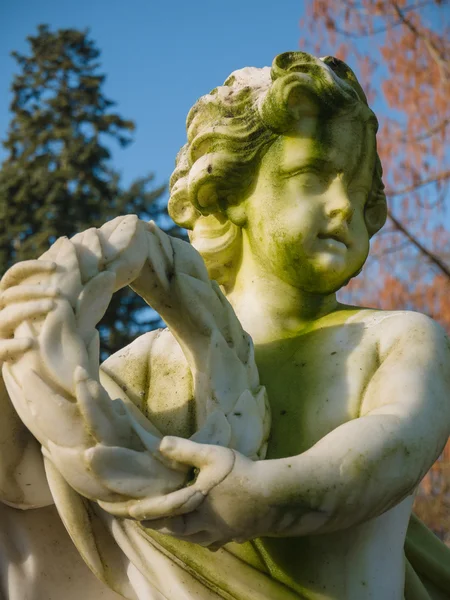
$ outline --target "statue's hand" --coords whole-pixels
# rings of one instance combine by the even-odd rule
[[[0,282],[0,361],[11,362],[20,358],[33,344],[32,338],[24,337],[13,338],[15,330],[25,321],[31,321],[45,316],[54,306],[53,300],[60,295],[60,291],[54,287],[38,285],[19,285],[23,280],[35,275],[46,273],[50,274],[56,270],[56,264],[49,261],[31,260],[16,264],[7,271]]]
[[[269,501],[264,478],[261,473],[264,462],[254,462],[241,454],[231,449],[213,445],[199,444],[185,439],[174,437],[166,437],[161,442],[160,451],[165,457],[184,464],[188,464],[199,470],[197,478],[192,485],[157,499],[147,502],[141,502],[132,513],[146,527],[171,536],[216,550],[230,541],[242,542],[265,534],[270,530],[275,515]]]

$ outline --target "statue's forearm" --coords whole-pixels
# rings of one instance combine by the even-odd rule
[[[377,516],[394,506],[411,493],[429,468],[429,464],[404,423],[396,415],[373,415],[351,421],[334,430],[308,451],[298,456],[270,461],[262,462],[261,467],[268,477],[272,494],[272,505],[276,509],[277,517],[269,535],[285,537],[326,533],[346,528]]]
[[[0,404],[2,417],[0,421],[0,501],[16,508],[33,508],[45,506],[52,503],[52,499],[44,473],[40,446],[19,418],[10,401],[1,374],[0,375]]]
[[[425,317],[413,314],[387,323],[381,332],[379,348],[381,363],[366,388],[361,406],[361,417],[345,423],[332,431],[306,452],[296,457],[274,461],[272,490],[280,489],[279,503],[291,516],[291,524],[273,531],[273,535],[302,535],[343,529],[379,515],[395,505],[412,492],[442,451],[450,432],[450,405],[448,401],[449,359],[447,340],[441,329]]]
[[[139,272],[147,250],[147,226],[131,216],[107,224],[100,230],[89,230],[69,240],[62,238],[39,260],[20,263],[7,272],[2,280],[4,292],[2,298],[7,305],[3,311],[2,329],[4,346],[8,344],[7,335],[32,340],[28,349],[13,360],[7,360],[3,367],[3,376],[9,392],[5,394],[12,417],[29,438],[22,422],[38,441],[48,459],[54,463],[73,488],[90,499],[112,502],[140,498],[148,492],[167,492],[183,483],[184,473],[175,472],[157,460],[157,448],[161,436],[145,418],[143,424],[126,407],[123,400],[112,401],[98,381],[98,334],[94,326],[103,313],[114,289],[123,286]],[[32,459],[39,464],[41,477],[45,481],[39,445],[26,443],[13,445],[23,453],[14,463],[29,464]],[[36,316],[36,298],[55,288],[61,290],[48,304],[47,313]],[[8,394],[14,407],[9,403]]]

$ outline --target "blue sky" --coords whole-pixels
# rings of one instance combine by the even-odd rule
[[[113,166],[122,172],[124,185],[137,177],[153,172],[157,183],[167,182],[173,169],[176,154],[185,141],[185,119],[190,108],[199,97],[222,83],[233,70],[247,66],[268,66],[275,55],[285,51],[299,49],[300,27],[299,22],[309,1],[297,0],[196,0],[189,2],[185,0],[127,0],[6,0],[0,3],[0,22],[3,26],[0,47],[0,139],[4,139],[10,119],[8,108],[11,97],[8,91],[17,65],[10,55],[10,51],[28,52],[27,35],[35,35],[38,23],[48,23],[52,29],[73,27],[80,29],[89,28],[91,37],[101,51],[102,72],[107,75],[105,90],[108,97],[117,102],[116,110],[125,118],[133,119],[137,126],[134,143],[125,149],[113,146]],[[434,27],[439,28],[442,11],[428,10],[427,15]],[[373,105],[379,117],[386,112],[386,104],[381,99]],[[320,55],[335,54],[335,47],[322,47]],[[369,48],[376,40],[361,41]],[[0,162],[7,155],[0,146]],[[356,61],[348,60],[357,73]],[[381,67],[381,76],[386,70]]]
[[[278,3],[271,0],[197,0],[193,2],[154,0],[79,0],[70,2],[63,0],[10,0],[0,3],[0,21],[3,27],[0,42],[0,137],[4,139],[10,118],[8,110],[10,95],[8,91],[15,69],[15,62],[8,54],[13,50],[27,52],[26,35],[35,34],[38,23],[48,23],[52,29],[72,27],[81,29],[89,27],[92,38],[101,50],[102,71],[107,75],[105,93],[118,103],[116,109],[122,116],[136,121],[135,143],[125,149],[113,148],[113,165],[122,172],[125,183],[150,171],[154,172],[158,182],[167,181],[172,171],[176,154],[185,141],[185,120],[188,111],[197,98],[223,82],[233,70],[247,66],[267,66],[277,53],[298,49],[299,23],[305,4],[300,0],[284,0]],[[0,149],[0,161],[6,153]]]

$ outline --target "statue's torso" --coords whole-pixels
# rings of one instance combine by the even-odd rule
[[[379,365],[379,323],[389,314],[366,310],[335,313],[319,327],[293,338],[256,347],[256,355],[261,381],[267,388],[272,411],[272,426],[267,458],[278,458],[301,454],[338,426],[359,416],[365,388]],[[319,599],[326,598],[377,598],[396,599],[403,598],[403,544],[413,499],[409,497],[395,508],[372,520],[336,533],[288,538],[267,538],[261,541],[260,550],[267,553],[274,569],[278,566],[285,576],[295,581],[309,598]]]
[[[376,326],[368,326],[369,317],[364,318],[364,313],[374,315],[374,311],[342,312],[330,316],[323,324],[302,332],[297,336],[256,346],[256,358],[262,384],[266,386],[272,411],[272,422],[268,458],[277,458],[300,454],[308,449],[339,425],[358,417],[364,390],[378,365],[376,337]]]
[[[379,324],[389,313],[357,310],[336,313],[295,337],[256,346],[256,357],[262,383],[267,387],[272,413],[272,426],[267,458],[278,458],[301,454],[339,425],[358,417],[365,388],[379,364],[378,348]],[[327,598],[364,600],[370,598],[402,599],[403,595],[403,544],[413,498],[407,498],[398,506],[373,520],[332,534],[287,538],[266,538],[253,544],[231,545],[229,549],[251,563],[254,552],[262,556],[271,574],[307,597],[315,600]],[[192,396],[193,392],[188,369],[181,352],[168,332],[143,336],[121,363],[115,359],[106,362],[105,369],[132,394],[138,391],[143,382],[147,382],[145,397],[141,397],[141,407],[164,434],[189,435],[195,430]]]

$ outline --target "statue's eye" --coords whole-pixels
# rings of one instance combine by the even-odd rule
[[[324,192],[328,186],[328,180],[327,176],[323,173],[319,173],[311,171],[297,173],[294,177],[296,181],[300,186],[301,188],[310,193],[314,193],[316,194]]]
[[[302,173],[298,174],[299,181],[306,187],[316,185],[318,184],[320,180],[318,174],[317,174],[313,172],[304,172],[306,173]]]

